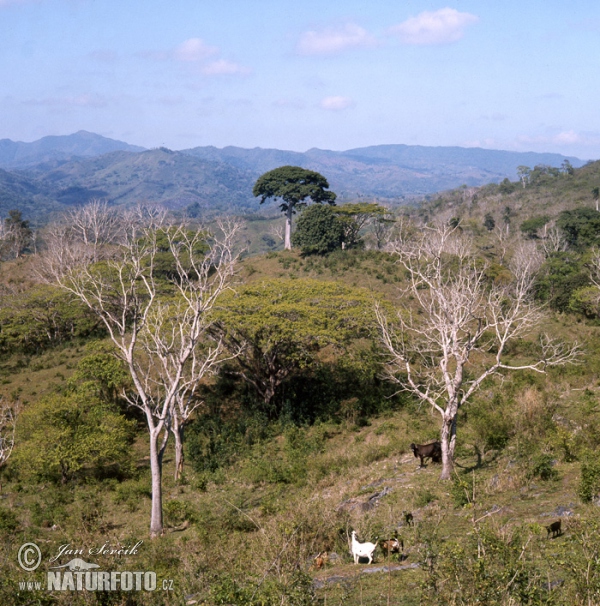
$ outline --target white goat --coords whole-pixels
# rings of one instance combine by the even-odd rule
[[[363,543],[359,543],[356,537],[356,532],[352,530],[352,552],[354,559],[355,564],[358,564],[359,557],[364,557],[368,558],[370,564],[372,563],[373,557],[374,552],[376,548],[376,544],[369,542]]]

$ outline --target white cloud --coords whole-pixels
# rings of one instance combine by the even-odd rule
[[[481,148],[496,149],[500,149],[499,144],[495,139],[491,138],[486,138],[482,139],[478,139],[464,141],[460,144],[464,147],[471,148]]]
[[[180,44],[170,52],[164,52],[148,51],[143,53],[142,56],[150,60],[156,60],[160,61],[173,60],[192,66],[202,74],[208,76],[231,75],[241,75],[251,73],[251,70],[235,62],[220,57],[220,50],[218,47],[209,45],[199,38],[190,38]]]
[[[216,75],[225,75],[246,74],[250,73],[250,70],[234,62],[229,61],[225,59],[219,59],[206,64],[202,68],[202,73],[209,76]]]
[[[371,46],[376,44],[376,40],[363,28],[353,23],[347,23],[339,27],[332,27],[323,29],[319,31],[312,30],[304,32],[301,36],[296,48],[298,53],[305,55],[329,55],[353,48]]]
[[[580,134],[576,133],[572,130],[563,132],[557,134],[554,139],[555,139],[556,143],[563,144],[575,144],[586,143],[588,139]],[[595,143],[598,141],[596,139]]]
[[[341,111],[351,107],[354,103],[352,99],[348,97],[338,96],[328,96],[321,100],[320,105],[321,108],[326,110],[333,111]]]
[[[426,11],[399,24],[389,28],[388,33],[397,36],[402,43],[416,45],[433,45],[453,43],[463,38],[466,27],[479,21],[478,17],[469,13],[463,13],[447,7],[434,12]]]
[[[193,62],[203,61],[210,57],[216,55],[220,49],[216,47],[208,45],[200,38],[190,38],[182,43],[174,50],[174,58],[180,61]]]

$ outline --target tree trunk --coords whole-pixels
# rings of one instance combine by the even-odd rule
[[[161,445],[158,445],[159,438],[161,431],[150,430],[150,454],[151,476],[151,488],[152,492],[151,505],[151,513],[150,534],[151,538],[155,538],[163,534],[162,486],[162,477],[163,457],[169,433],[168,429],[163,428],[166,434]]]
[[[184,460],[184,453],[183,449],[184,437],[184,424],[179,421],[175,415],[173,422],[172,432],[174,436],[175,444],[175,466],[174,479],[176,484],[178,482],[183,472]]]
[[[286,213],[285,235],[285,239],[284,248],[287,250],[291,250],[292,246],[291,245],[291,239],[292,219],[293,209],[292,205],[288,203],[288,207]]]
[[[452,414],[444,414],[441,432],[442,460],[442,471],[440,477],[441,480],[450,480],[454,466],[454,453],[456,442],[456,413]]]

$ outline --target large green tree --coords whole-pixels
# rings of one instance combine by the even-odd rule
[[[220,335],[230,350],[239,353],[235,360],[238,375],[251,386],[268,411],[274,411],[272,401],[280,385],[294,372],[310,365],[319,351],[327,345],[342,347],[353,339],[367,333],[370,326],[374,326],[373,297],[367,290],[349,287],[339,283],[306,279],[284,280],[278,279],[253,283],[222,294],[214,315],[219,327]]]
[[[556,224],[562,231],[570,247],[577,250],[582,250],[590,246],[596,246],[600,245],[600,213],[592,208],[582,207],[571,210],[562,211],[557,220]]]
[[[261,205],[268,199],[282,199],[280,206],[286,217],[285,242],[285,249],[291,249],[291,239],[292,217],[295,212],[295,208],[307,204],[306,200],[309,199],[316,203],[322,203],[335,204],[336,194],[328,190],[329,186],[328,181],[320,173],[294,166],[287,165],[269,171],[261,176],[256,182],[253,189],[253,195],[261,198]]]

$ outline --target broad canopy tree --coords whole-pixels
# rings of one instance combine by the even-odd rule
[[[285,237],[284,246],[286,250],[291,249],[291,240],[292,218],[296,208],[307,204],[308,198],[315,203],[326,203],[334,205],[337,196],[334,192],[328,191],[329,185],[326,179],[320,173],[294,166],[287,165],[269,171],[261,176],[256,182],[253,189],[253,195],[261,198],[261,205],[268,199],[281,199],[280,209],[285,213],[286,219]]]
[[[343,347],[356,337],[365,336],[374,325],[372,309],[373,296],[369,291],[340,284],[309,279],[277,279],[248,284],[234,291],[228,290],[222,294],[214,311],[214,316],[220,337],[232,353],[237,353],[235,360],[236,374],[250,385],[268,412],[275,412],[273,401],[279,387],[292,373],[310,365],[320,350],[327,345]]]
[[[542,321],[543,314],[532,298],[535,273],[541,261],[530,246],[516,251],[509,269],[513,275],[510,281],[499,283],[487,279],[484,264],[476,256],[470,241],[455,228],[444,225],[404,234],[393,245],[393,252],[406,272],[407,282],[403,292],[403,302],[394,318],[380,308],[377,312],[382,341],[389,355],[389,377],[401,387],[432,407],[441,417],[442,470],[441,479],[449,479],[452,471],[457,432],[458,410],[471,399],[487,378],[516,370],[529,370],[545,374],[547,368],[575,361],[579,353],[577,346],[569,347],[540,334],[537,354],[528,360],[510,358],[507,350],[510,343],[530,335]]]

